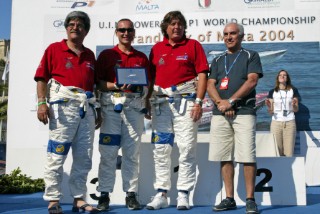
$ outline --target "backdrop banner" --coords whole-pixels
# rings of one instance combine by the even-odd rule
[[[251,0],[216,0],[212,1],[194,0],[83,0],[30,0],[26,1],[12,0],[12,18],[9,84],[9,97],[8,108],[6,169],[8,173],[17,167],[21,168],[22,172],[35,178],[42,178],[43,174],[48,138],[48,128],[37,120],[36,83],[33,78],[44,51],[48,45],[66,38],[66,34],[63,23],[66,16],[71,11],[80,10],[88,13],[91,19],[91,29],[84,41],[84,45],[94,51],[97,57],[103,49],[112,47],[118,42],[115,33],[116,22],[122,18],[128,18],[133,21],[136,32],[134,47],[149,55],[152,46],[163,39],[160,29],[161,21],[166,13],[173,10],[180,10],[185,16],[187,20],[187,36],[197,40],[203,45],[209,64],[215,56],[226,50],[223,41],[223,29],[225,24],[229,22],[236,22],[244,26],[245,32],[243,46],[258,52],[262,60],[264,76],[258,83],[256,102],[258,110],[257,117],[257,130],[269,132],[271,118],[264,107],[264,101],[268,92],[274,85],[277,72],[281,69],[286,69],[290,74],[293,85],[298,88],[301,96],[300,110],[296,115],[298,131],[320,131],[320,109],[318,104],[320,89],[317,82],[320,78],[320,2],[312,0],[269,0],[265,1]],[[210,129],[211,111],[213,107],[212,101],[206,97],[204,104],[204,113],[199,126],[199,133],[207,133]],[[94,148],[98,148],[99,131],[96,131]],[[150,121],[145,121],[146,133],[150,133]],[[96,162],[91,171],[97,170],[98,166]],[[207,154],[198,154],[204,158],[207,158]],[[202,142],[210,142],[208,138]],[[295,152],[300,155],[300,150]],[[299,143],[299,135],[296,142]]]

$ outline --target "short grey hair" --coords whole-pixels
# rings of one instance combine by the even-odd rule
[[[235,22],[230,22],[225,25],[226,26],[227,26],[231,24],[235,24],[239,30],[239,34],[240,36],[244,36],[244,29],[243,25],[239,24]]]
[[[244,34],[244,29],[243,25],[236,23],[237,26],[239,30],[239,35],[243,36]]]
[[[70,21],[73,20],[78,19],[82,20],[85,26],[86,33],[87,32],[89,32],[90,28],[90,19],[87,13],[86,13],[82,11],[73,11],[69,13],[66,18],[64,22],[65,29],[66,28],[67,28]]]

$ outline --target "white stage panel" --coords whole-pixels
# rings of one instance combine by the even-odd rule
[[[257,158],[257,170],[255,199],[258,205],[306,205],[306,195],[305,176],[304,157],[276,157],[274,158]],[[245,205],[246,196],[242,165],[237,164],[235,172],[235,199],[238,205]],[[222,192],[223,198],[226,198],[224,189]]]
[[[302,131],[301,130],[300,135],[301,155],[305,156],[306,158],[305,162],[306,176],[306,182],[307,186],[319,186],[320,184],[320,131]]]

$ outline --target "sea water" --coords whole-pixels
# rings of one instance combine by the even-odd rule
[[[297,128],[299,131],[310,130],[320,130],[320,108],[319,110],[320,90],[319,84],[320,78],[320,46],[319,42],[294,42],[290,43],[244,43],[242,47],[253,50],[258,52],[269,51],[286,50],[285,54],[279,60],[275,60],[272,64],[263,64],[264,77],[260,79],[256,89],[257,93],[266,93],[275,86],[275,80],[279,70],[284,69],[288,71],[293,85],[298,89],[301,96],[300,109],[296,116]],[[267,110],[264,106],[257,111],[257,131],[269,131],[270,127],[271,117],[267,112]],[[208,53],[211,51],[225,51],[225,47],[224,44],[204,44],[203,47],[207,56],[208,62],[211,63],[213,56]],[[149,56],[151,45],[140,45],[134,47]],[[97,46],[97,56],[103,49],[113,47],[111,46]],[[209,122],[208,126],[201,130],[206,131],[210,130]]]

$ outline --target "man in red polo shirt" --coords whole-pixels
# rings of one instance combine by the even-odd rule
[[[161,25],[161,31],[164,36],[164,40],[153,46],[150,55],[151,72],[155,78],[153,90],[153,95],[150,99],[152,107],[152,142],[154,146],[155,176],[154,187],[158,192],[153,199],[147,206],[147,209],[153,210],[168,207],[166,192],[171,189],[171,162],[170,157],[174,140],[176,140],[180,155],[179,160],[179,168],[177,186],[178,191],[177,206],[177,210],[185,210],[190,208],[189,203],[188,194],[194,187],[196,176],[196,154],[197,132],[198,126],[197,121],[202,117],[202,100],[204,97],[206,89],[206,79],[209,68],[204,51],[200,43],[192,39],[186,39],[186,20],[180,11],[173,11],[166,14]]]
[[[61,183],[63,176],[63,165],[71,146],[72,148],[73,164],[71,169],[69,183],[70,191],[74,199],[72,211],[79,211],[79,209],[85,211],[97,211],[97,209],[86,203],[83,199],[87,190],[86,186],[87,176],[92,164],[92,154],[95,126],[95,122],[99,127],[99,114],[95,114],[95,107],[98,107],[94,95],[95,74],[94,70],[95,58],[94,53],[89,49],[83,46],[83,41],[90,29],[90,19],[86,13],[79,11],[73,11],[67,15],[64,24],[67,34],[67,39],[51,44],[46,50],[36,71],[34,78],[37,83],[38,109],[37,114],[39,121],[46,125],[49,121],[49,139],[47,153],[47,160],[44,177],[46,187],[44,195],[44,199],[49,201],[48,210],[49,213],[62,213],[62,209],[59,202],[62,196],[61,187]]]
[[[144,126],[145,104],[145,97],[147,88],[140,85],[136,86],[128,84],[119,85],[117,81],[115,70],[117,68],[138,68],[145,73],[144,69],[148,69],[149,64],[147,56],[143,53],[136,50],[130,45],[134,39],[135,31],[132,21],[128,19],[120,19],[117,24],[115,34],[118,38],[119,42],[114,48],[102,51],[97,60],[97,68],[99,83],[99,89],[101,92],[101,102],[103,122],[100,130],[99,149],[101,156],[98,175],[99,185],[97,189],[101,194],[98,206],[99,210],[108,210],[110,201],[109,197],[109,193],[113,192],[117,159],[119,149],[122,148],[122,160],[121,169],[123,184],[123,191],[127,193],[125,200],[129,210],[138,210],[142,208],[136,198],[136,193],[138,189],[139,157],[139,150]]]

